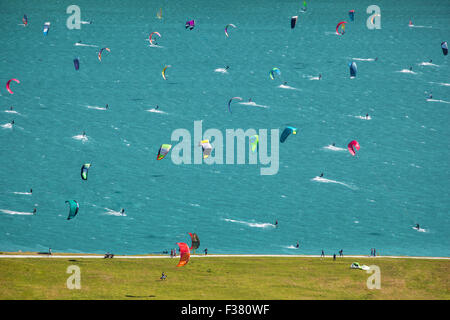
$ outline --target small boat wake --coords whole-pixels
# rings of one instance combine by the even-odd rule
[[[334,151],[345,151],[346,149],[338,147],[331,145],[326,145],[328,146],[324,146],[323,149]]]
[[[17,114],[19,115],[21,114],[14,110],[5,110],[4,112],[13,114]]]
[[[91,109],[100,110],[104,111],[108,109],[106,107],[92,106],[88,105],[87,108]]]
[[[356,115],[358,116],[353,116],[353,117],[363,120],[370,120],[373,119],[369,116],[365,117],[367,116]]]
[[[2,209],[0,209],[0,211],[7,214],[16,215],[35,215],[31,212],[21,212],[8,210]]]
[[[450,83],[443,83],[429,82],[430,83],[434,84],[438,84],[442,86],[449,86],[450,88]]]
[[[311,179],[311,181],[315,181],[325,183],[333,183],[342,185],[353,190],[359,189],[358,188],[345,183],[334,180],[327,179],[322,177],[316,176],[315,178]]]
[[[113,216],[127,216],[124,212],[123,215],[120,211],[116,211],[108,208],[103,208],[106,210],[105,214]]]
[[[443,103],[450,104],[450,102],[442,100],[432,99],[426,99],[426,101],[431,102],[438,102]]]
[[[154,109],[145,110],[148,112],[163,114],[167,114],[166,112],[153,108]]]
[[[296,88],[286,85],[282,85],[284,84],[280,85],[277,87],[279,88],[294,90],[301,90],[297,88]]]
[[[263,223],[251,222],[241,221],[229,219],[222,219],[225,221],[229,222],[238,223],[246,225],[250,227],[263,228],[273,227],[273,228],[277,227],[273,224],[271,223]]]
[[[93,45],[80,43],[75,43],[74,46],[78,46],[89,47],[98,47],[97,45]]]
[[[78,135],[71,137],[76,140],[81,140],[84,144],[84,142],[88,141],[88,137],[85,135],[84,135],[80,134],[82,135]]]
[[[373,58],[351,58],[352,60],[361,61],[367,61],[372,62],[376,60]]]
[[[418,74],[417,73],[411,70],[407,69],[403,69],[399,71],[395,71],[397,72],[404,73],[414,74]]]
[[[254,102],[239,102],[239,104],[251,106],[262,108],[269,108],[269,106],[261,105],[257,104]]]
[[[432,26],[428,26],[416,25],[418,26],[411,24],[407,26],[410,26],[408,27],[415,28],[432,28]]]
[[[439,67],[439,65],[434,64],[430,62],[422,62],[417,65],[422,66],[430,66]]]
[[[21,195],[32,195],[32,193],[28,192],[13,192],[14,194]]]
[[[7,124],[2,124],[1,127],[5,129],[12,129],[12,124],[10,123],[5,123]]]
[[[218,68],[213,71],[215,72],[222,73],[225,74],[223,73],[228,73],[228,71],[224,68]]]

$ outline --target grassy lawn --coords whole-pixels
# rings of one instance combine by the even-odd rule
[[[329,258],[233,257],[221,258],[194,258],[184,267],[176,268],[178,258],[168,259],[35,259],[28,258],[20,259],[0,258],[0,299],[150,299],[154,300],[209,299],[281,299],[285,300],[318,299],[449,299],[450,261],[444,260],[371,258],[339,258],[335,261]],[[350,264],[355,261],[368,265],[377,265],[381,271],[381,289],[368,289],[366,285],[367,278],[371,275],[365,271],[350,269]],[[66,271],[69,265],[77,265],[81,271],[81,290],[67,290],[66,281],[70,275]],[[169,276],[164,282],[159,279],[163,270]]]

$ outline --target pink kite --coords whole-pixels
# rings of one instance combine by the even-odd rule
[[[359,143],[355,140],[351,141],[348,145],[348,151],[353,155],[351,156],[355,156],[355,154],[356,154],[354,149],[359,150],[360,148],[360,147]]]
[[[191,31],[193,29],[195,25],[195,21],[193,20],[189,20],[191,21],[187,21],[185,25],[186,30],[188,27]]]
[[[16,81],[14,82],[20,83],[20,81],[16,79],[12,78],[14,79],[11,79],[7,82],[6,87],[6,88],[10,94],[13,94],[13,92],[10,88],[10,82],[12,81]]]

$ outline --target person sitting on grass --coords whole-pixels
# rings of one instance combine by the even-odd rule
[[[166,280],[167,277],[163,271],[162,273],[162,277],[161,275],[160,280]]]

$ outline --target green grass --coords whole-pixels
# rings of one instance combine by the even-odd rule
[[[449,299],[449,260],[369,258],[358,259],[352,258],[339,258],[335,261],[330,258],[234,257],[224,258],[194,258],[184,267],[176,268],[178,258],[170,259],[34,259],[29,258],[19,259],[0,258],[0,299],[150,299],[155,300],[190,299],[286,299],[290,300],[309,299]],[[381,289],[367,289],[366,282],[369,274],[362,270],[354,270],[349,268],[353,260],[362,264],[379,266],[381,270]],[[67,279],[70,275],[65,272],[70,265],[78,265],[81,270],[81,290],[69,290],[66,286]],[[159,279],[163,270],[169,276],[164,282]]]

